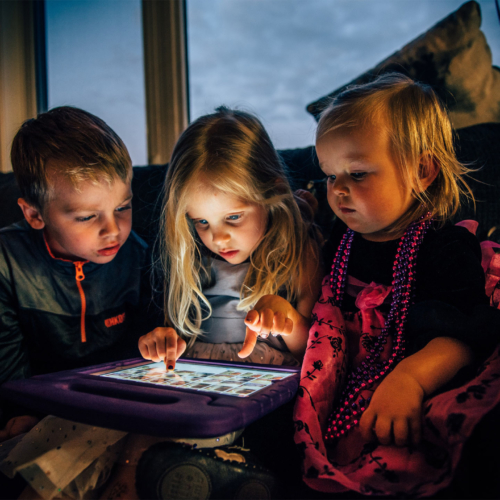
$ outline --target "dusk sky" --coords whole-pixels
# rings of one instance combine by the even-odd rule
[[[188,50],[191,120],[223,104],[238,107],[257,114],[268,130],[277,148],[295,148],[312,144],[316,121],[304,110],[308,103],[346,83],[406,44],[464,3],[459,0],[188,0]],[[49,107],[67,104],[81,107],[102,117],[125,140],[135,165],[147,164],[141,11],[140,0],[46,0],[49,95]],[[493,63],[500,67],[500,25],[493,0],[481,0],[482,26],[493,54]]]

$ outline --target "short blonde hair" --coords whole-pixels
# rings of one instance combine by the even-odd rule
[[[417,82],[399,73],[389,73],[380,76],[370,83],[350,87],[335,97],[321,115],[316,132],[316,141],[332,131],[353,127],[363,127],[377,124],[378,119],[384,118],[389,127],[390,146],[394,161],[399,168],[404,183],[412,186],[412,192],[415,202],[409,211],[387,229],[387,233],[398,233],[405,229],[410,223],[429,213],[429,217],[443,223],[454,215],[460,206],[460,199],[462,194],[474,200],[472,192],[464,178],[471,170],[457,160],[454,149],[452,127],[444,105],[430,86]],[[439,172],[436,178],[426,190],[422,190],[420,182],[419,167],[421,155],[428,153],[439,166]]]
[[[11,151],[11,159],[13,170],[23,198],[32,205],[41,210],[50,198],[51,190],[49,175],[51,170],[66,177],[77,188],[80,183],[88,180],[95,183],[104,181],[110,184],[118,177],[124,182],[129,182],[132,177],[132,163],[126,147],[117,134],[101,119],[83,110],[68,106],[54,108],[23,123],[13,140]]]
[[[189,198],[201,180],[211,188],[234,196],[248,203],[263,206],[268,216],[268,226],[262,241],[249,258],[251,263],[240,293],[241,299],[238,308],[247,311],[264,295],[284,290],[288,300],[293,301],[298,295],[299,284],[303,273],[304,248],[309,240],[307,225],[302,219],[280,160],[265,129],[257,118],[246,112],[220,107],[215,113],[199,118],[184,131],[174,149],[165,182],[165,190],[160,229],[160,263],[164,282],[166,322],[176,328],[180,334],[193,339],[200,333],[204,310],[211,314],[210,304],[201,291],[210,278],[210,265],[204,267],[203,256],[212,257],[200,241],[193,224],[186,215]]]

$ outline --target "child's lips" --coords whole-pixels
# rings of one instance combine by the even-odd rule
[[[232,250],[230,251],[224,251],[219,252],[219,255],[224,258],[227,259],[235,256],[239,251],[237,250]]]
[[[353,209],[348,208],[343,206],[339,206],[339,209],[342,213],[347,214],[355,212],[355,210]]]
[[[120,244],[116,244],[116,245],[111,246],[98,250],[98,254],[102,256],[110,256],[115,254],[119,251],[120,247]]]

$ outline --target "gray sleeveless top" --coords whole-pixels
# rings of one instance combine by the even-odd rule
[[[204,295],[210,303],[212,308],[212,316],[201,323],[204,334],[197,339],[204,342],[217,343],[227,342],[232,343],[243,342],[245,337],[245,331],[244,319],[246,315],[246,311],[238,311],[236,307],[240,301],[240,293],[241,287],[250,266],[249,262],[233,265],[224,260],[213,259],[211,263],[211,285],[203,290]]]
[[[240,291],[244,280],[249,268],[249,262],[233,265],[224,260],[213,259],[211,263],[211,285],[203,289],[203,293],[212,306],[212,315],[202,323],[201,329],[204,333],[198,337],[198,341],[210,343],[240,343],[244,341],[246,332],[244,321],[247,311],[237,310],[237,306],[240,301]],[[267,339],[257,339],[269,344],[279,350],[288,350],[283,340],[279,337],[271,336]]]

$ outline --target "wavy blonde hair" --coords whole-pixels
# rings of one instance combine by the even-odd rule
[[[298,297],[303,270],[304,251],[309,240],[307,224],[303,220],[294,198],[282,164],[261,122],[250,113],[221,107],[214,113],[199,118],[186,129],[175,146],[165,181],[159,240],[159,261],[164,283],[164,301],[165,321],[182,335],[194,339],[201,333],[201,322],[212,314],[210,304],[202,292],[203,285],[210,281],[211,252],[200,242],[193,224],[186,215],[188,202],[200,180],[215,190],[234,196],[247,203],[264,207],[268,217],[267,229],[262,240],[250,257],[250,266],[241,288],[239,310],[250,310],[263,295],[284,291],[287,300],[293,301]],[[208,266],[204,265],[203,256],[207,256]]]
[[[390,146],[393,158],[400,171],[404,183],[411,186],[415,202],[405,214],[386,229],[387,233],[401,233],[410,223],[427,214],[442,224],[456,213],[460,206],[460,199],[463,194],[474,202],[473,192],[463,178],[472,170],[458,161],[455,154],[452,127],[445,107],[430,86],[417,82],[399,73],[390,73],[380,76],[370,83],[350,87],[335,97],[321,115],[316,132],[316,141],[332,131],[355,127],[374,127],[384,118],[389,127]],[[423,154],[427,154],[439,165],[439,172],[436,178],[425,191],[420,181],[420,159]]]

